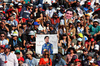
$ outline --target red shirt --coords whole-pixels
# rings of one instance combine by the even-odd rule
[[[55,25],[56,23],[60,23],[60,19],[58,17],[57,19],[51,18],[51,24]]]
[[[52,65],[52,60],[51,59],[49,60],[48,58],[48,61],[44,61],[44,58],[41,58],[39,62],[39,65],[44,65],[48,63],[48,65],[50,60],[50,65]]]
[[[22,8],[18,8],[18,12],[21,12]]]

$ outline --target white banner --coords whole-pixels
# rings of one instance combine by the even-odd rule
[[[53,49],[53,54],[58,53],[58,47],[57,43],[58,39],[57,38],[57,34],[51,34],[39,35],[37,33],[36,38],[36,53],[38,54],[42,54],[42,50],[44,45],[46,46],[48,45],[45,45],[46,43],[44,38],[47,36],[49,37],[49,42],[48,43],[52,46],[54,46],[50,49]]]

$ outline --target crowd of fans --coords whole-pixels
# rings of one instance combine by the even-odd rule
[[[8,3],[5,2],[0,0],[0,66],[100,66],[100,41],[100,18],[100,4],[98,0],[12,0],[12,2]],[[42,54],[37,54],[36,51],[36,40],[37,34],[43,35],[44,34],[49,34],[49,35],[53,34],[57,34],[58,42],[57,40],[58,50],[58,54],[54,54],[48,50],[51,50],[49,49],[45,50]],[[39,61],[36,59],[40,59]],[[46,36],[45,40],[47,38]],[[52,55],[52,59],[51,57]]]

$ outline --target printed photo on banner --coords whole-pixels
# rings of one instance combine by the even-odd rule
[[[51,53],[49,54],[54,54],[58,53],[58,48],[57,43],[58,39],[57,38],[57,34],[53,34],[49,35],[51,34],[39,35],[37,33],[36,38],[36,52],[37,54],[41,54],[45,53],[43,52],[47,50]]]

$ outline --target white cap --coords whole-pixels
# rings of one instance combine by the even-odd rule
[[[99,50],[99,45],[96,44],[94,49],[97,50]]]
[[[9,4],[13,6],[15,4],[11,3]]]
[[[93,22],[99,22],[98,19],[94,19]]]
[[[0,4],[0,8],[3,8],[2,4],[1,6]]]
[[[35,32],[34,31],[30,31],[28,35],[34,35],[35,37]]]
[[[18,5],[22,5],[22,3],[18,3]]]
[[[13,36],[18,36],[18,32],[16,31],[14,31],[12,35]]]

